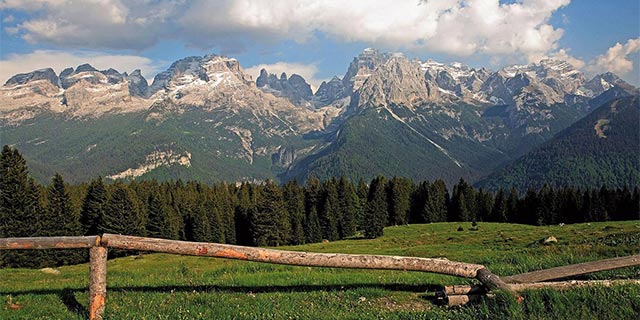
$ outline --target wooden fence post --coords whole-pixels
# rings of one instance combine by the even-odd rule
[[[89,292],[90,296],[89,317],[90,320],[99,320],[103,319],[103,314],[105,309],[106,289],[107,247],[90,247],[90,277]]]

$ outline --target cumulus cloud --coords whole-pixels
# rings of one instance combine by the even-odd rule
[[[270,73],[275,74],[279,77],[282,72],[286,73],[288,77],[293,74],[297,74],[303,77],[311,86],[313,91],[317,90],[322,81],[326,81],[326,79],[320,79],[316,78],[318,72],[318,68],[316,64],[291,63],[287,62],[278,62],[271,64],[261,64],[252,66],[245,69],[246,72],[252,76],[254,80],[259,76],[261,70],[265,69]]]
[[[153,45],[161,38],[169,34],[171,18],[178,12],[177,8],[183,4],[183,0],[160,1],[80,0],[5,0],[0,3],[0,9],[11,9],[24,11],[31,14],[14,28],[27,42],[34,43],[44,42],[62,46],[81,48],[102,49],[143,49]]]
[[[567,62],[571,64],[574,68],[579,69],[581,69],[585,66],[585,62],[581,59],[575,57],[570,54],[568,50],[562,49],[552,53],[547,57],[552,58],[558,60],[562,60]]]
[[[608,71],[622,75],[630,73],[634,68],[633,58],[640,50],[640,38],[630,39],[624,44],[618,43],[611,47],[603,54],[598,56],[591,62],[587,68],[588,71],[594,73],[600,73]]]
[[[130,55],[113,55],[97,52],[78,51],[72,52],[49,50],[38,50],[31,53],[25,54],[12,54],[7,56],[6,59],[0,60],[0,82],[4,83],[12,76],[19,73],[24,73],[43,68],[51,67],[58,73],[68,67],[75,67],[84,63],[88,63],[100,70],[104,69],[113,68],[121,72],[130,72],[138,68],[149,81],[163,66],[145,57]]]
[[[119,0],[65,1],[5,0],[0,6],[31,12],[32,16],[18,24],[19,33],[28,41],[87,48],[138,49],[149,47],[163,37],[178,38],[190,45],[204,48],[219,47],[223,51],[232,52],[251,42],[260,41],[264,42],[287,40],[306,42],[319,31],[339,41],[362,42],[388,48],[435,52],[464,56],[476,54],[518,56],[530,61],[558,48],[557,43],[564,31],[549,24],[549,19],[556,10],[569,4],[570,0],[526,0],[501,4],[499,0],[442,0],[438,1],[356,0],[285,0],[273,1],[251,0],[209,0],[129,1]]]

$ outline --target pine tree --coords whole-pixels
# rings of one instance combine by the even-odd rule
[[[429,210],[427,202],[430,185],[428,181],[423,181],[415,187],[411,193],[410,198],[409,223],[422,223],[431,222],[430,219],[431,219]]]
[[[302,244],[305,242],[304,223],[305,214],[304,207],[304,193],[295,179],[285,184],[283,191],[283,196],[285,201],[286,209],[289,213],[291,229],[291,236],[290,243],[294,245]]]
[[[107,199],[107,192],[101,177],[98,178],[91,181],[88,188],[82,204],[80,219],[83,229],[85,235],[98,235],[98,225],[104,213],[104,209]]]
[[[503,222],[503,223],[507,221],[507,200],[505,194],[504,189],[500,188],[497,193],[495,197],[494,204],[490,221],[495,222]]]
[[[234,214],[234,218],[235,222],[237,243],[241,245],[250,245],[253,243],[249,218],[252,211],[255,211],[255,202],[252,196],[252,185],[244,182],[236,191],[237,203]]]
[[[40,192],[34,181],[30,176],[25,160],[17,150],[5,145],[0,154],[0,237],[23,237],[42,236],[42,208],[39,201],[40,197]],[[41,265],[41,254],[36,251],[11,250],[1,252],[0,260],[5,266],[14,267],[36,267]]]
[[[514,223],[518,220],[520,215],[518,211],[519,209],[519,198],[517,189],[513,186],[510,191],[509,196],[507,200],[507,218],[506,222]]]
[[[79,220],[79,215],[72,207],[70,196],[66,190],[62,176],[56,173],[53,178],[51,184],[47,190],[47,204],[45,209],[46,217],[44,224],[43,234],[47,236],[78,236],[82,234],[81,227]],[[60,250],[57,252],[48,251],[45,259],[58,265],[71,264],[76,264],[83,261],[85,255],[75,250]]]
[[[147,236],[151,237],[171,239],[173,238],[171,233],[169,211],[157,192],[152,192],[147,199],[147,219],[146,232]]]
[[[486,192],[484,189],[480,189],[477,194],[476,199],[476,204],[477,212],[476,221],[487,221],[490,217],[493,209],[494,203],[494,197],[490,192]]]
[[[258,200],[257,209],[250,218],[254,245],[260,246],[279,246],[287,243],[291,233],[288,214],[287,214],[281,190],[273,181],[267,181]]]
[[[353,184],[346,179],[346,177],[342,176],[338,185],[338,193],[339,221],[338,230],[341,238],[349,237],[354,235],[356,231],[356,223],[359,207],[359,199]]]
[[[333,179],[325,181],[323,185],[323,193],[321,209],[319,212],[319,218],[323,239],[334,241],[339,239],[338,224],[339,205],[338,200],[338,195],[336,183]]]
[[[449,216],[450,217],[449,221],[469,221],[473,219],[469,208],[468,201],[468,197],[465,195],[468,193],[467,188],[470,188],[463,179],[460,179],[460,182],[454,186]]]
[[[224,240],[226,243],[233,244],[237,243],[236,234],[236,230],[234,214],[234,204],[235,200],[232,194],[229,190],[229,186],[224,182],[214,186],[213,193],[214,206],[220,219],[220,221],[224,230]]]
[[[364,230],[364,236],[369,239],[372,239],[383,235],[383,231],[388,215],[388,207],[386,189],[387,180],[382,176],[378,176],[372,180],[369,191],[367,206],[366,224]]]
[[[367,202],[368,200],[369,187],[365,182],[363,178],[360,178],[358,182],[357,188],[356,192],[357,192],[359,202],[358,203],[358,207],[356,217],[356,230],[363,230],[366,223],[365,219]]]
[[[556,197],[556,190],[545,184],[542,189],[538,192],[539,204],[538,213],[539,221],[535,222],[539,225],[546,224],[556,224],[557,220],[558,212],[556,204],[557,202]]]
[[[322,241],[322,233],[316,207],[311,207],[310,211],[306,218],[305,223],[305,234],[307,243],[316,243]]]
[[[388,182],[387,190],[389,207],[388,211],[389,211],[388,225],[402,225],[408,223],[408,214],[410,207],[410,196],[413,187],[413,183],[410,179],[394,177]]]
[[[425,210],[428,215],[429,222],[442,222],[447,221],[447,213],[448,209],[447,207],[449,200],[449,195],[444,180],[438,179],[431,184],[428,188],[428,192],[426,201],[425,206]]]
[[[121,183],[118,183],[113,186],[113,190],[111,191],[106,203],[104,212],[99,224],[99,233],[107,233],[129,235],[144,235],[144,220],[134,196],[127,186]]]

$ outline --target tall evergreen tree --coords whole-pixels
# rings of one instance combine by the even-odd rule
[[[134,196],[128,187],[122,183],[118,183],[113,186],[113,190],[110,193],[106,203],[104,213],[101,218],[99,225],[99,233],[107,233],[129,235],[144,235],[144,220]]]
[[[257,209],[250,218],[254,245],[260,246],[277,246],[286,244],[290,235],[290,228],[288,215],[286,211],[282,193],[279,187],[273,181],[267,181],[263,188],[257,204]]]
[[[334,241],[339,239],[338,224],[339,205],[338,200],[338,195],[336,181],[332,179],[329,179],[323,185],[323,196],[319,219],[322,232],[322,237],[327,240]]]
[[[346,179],[346,177],[342,176],[338,185],[339,217],[338,221],[339,221],[338,229],[339,229],[340,238],[346,238],[354,235],[356,231],[356,223],[359,207],[359,198],[356,192],[354,185]]]
[[[388,207],[386,189],[387,180],[382,176],[378,176],[372,180],[369,190],[369,197],[368,195],[366,222],[364,230],[364,236],[369,239],[372,239],[383,235],[383,231],[388,215]]]
[[[520,215],[518,211],[519,207],[519,197],[517,189],[513,186],[510,190],[509,195],[507,199],[507,218],[506,222],[514,223],[518,220]]]
[[[304,192],[295,179],[286,183],[283,189],[283,195],[286,207],[289,214],[291,229],[291,236],[290,243],[296,245],[305,243],[304,223],[305,217]]]
[[[427,197],[425,205],[425,210],[427,213],[429,222],[442,222],[447,221],[447,214],[449,199],[449,195],[444,180],[438,179],[429,185]]]
[[[62,176],[56,173],[54,176],[50,185],[47,189],[47,204],[45,210],[46,216],[43,233],[48,236],[77,236],[82,235],[81,226],[79,220],[79,215],[72,206],[70,197],[66,189]],[[58,265],[79,263],[83,261],[85,255],[75,250],[61,250],[58,252],[47,251],[46,259]]]
[[[476,217],[477,221],[487,221],[490,217],[493,209],[494,203],[494,199],[493,195],[489,192],[485,191],[484,189],[480,189],[477,194],[476,199],[477,216]]]
[[[171,225],[171,221],[167,207],[161,198],[158,192],[152,192],[147,199],[147,216],[148,218],[146,226],[146,234],[150,237],[174,239],[175,235],[172,234]]]
[[[490,221],[495,222],[507,222],[507,200],[505,194],[504,189],[500,188],[497,193],[495,197],[494,204]]]
[[[107,199],[107,191],[102,181],[102,177],[95,178],[97,179],[92,180],[88,187],[86,194],[83,200],[80,219],[83,229],[85,235],[98,235],[98,225],[104,213],[104,209]]]
[[[310,211],[305,220],[305,234],[307,243],[316,243],[322,241],[322,233],[318,216],[317,211],[315,206],[312,206]]]
[[[402,225],[408,223],[408,214],[410,207],[410,195],[412,191],[413,183],[410,179],[405,178],[393,177],[389,182],[387,188],[388,199],[389,207],[388,211],[389,211],[388,225]]]
[[[430,185],[429,181],[422,181],[415,187],[411,193],[410,197],[409,222],[412,223],[422,223],[431,222],[428,216],[427,199],[429,191]]]
[[[19,237],[40,236],[44,235],[42,231],[42,208],[39,201],[40,193],[34,181],[30,176],[25,160],[17,150],[5,145],[0,154],[0,237]],[[40,253],[35,251],[10,250],[1,252],[0,260],[5,266],[14,267],[35,267],[41,265]]]
[[[365,219],[367,202],[368,200],[369,187],[365,182],[363,178],[360,178],[357,185],[356,192],[358,196],[358,210],[356,216],[356,230],[363,230],[366,222]]]

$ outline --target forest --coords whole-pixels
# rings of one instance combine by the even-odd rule
[[[0,237],[55,236],[91,235],[110,233],[196,241],[258,246],[294,245],[351,238],[371,239],[382,236],[384,227],[396,225],[439,222],[472,222],[473,228],[478,228],[480,222],[504,222],[537,225],[599,221],[640,219],[640,191],[638,187],[578,189],[570,186],[555,188],[546,185],[536,190],[499,189],[496,193],[474,188],[461,178],[450,190],[443,180],[414,182],[408,178],[379,176],[366,183],[363,179],[355,182],[343,177],[321,181],[312,176],[303,186],[294,179],[281,186],[270,180],[260,183],[218,183],[210,185],[194,181],[160,181],[153,180],[107,183],[100,177],[79,185],[66,184],[62,176],[56,173],[47,186],[36,183],[30,175],[25,159],[16,149],[4,145],[0,158]],[[87,260],[86,252],[61,250],[55,251],[3,251],[0,256],[0,266],[19,267],[37,267],[80,263]],[[113,255],[128,254],[115,251]]]

